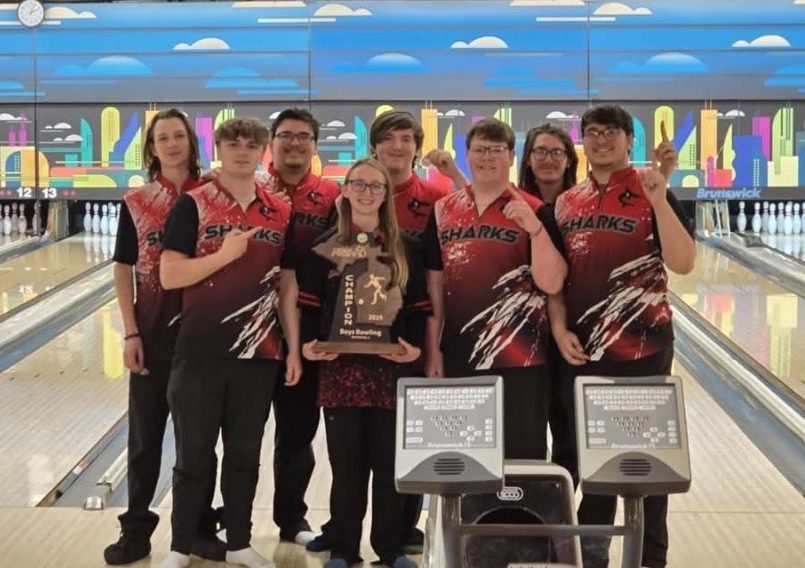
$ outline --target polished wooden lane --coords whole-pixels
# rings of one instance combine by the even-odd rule
[[[34,298],[44,292],[110,258],[113,252],[114,237],[109,236],[80,234],[45,246],[0,264],[0,315]]]
[[[33,506],[63,478],[127,410],[127,382],[122,363],[122,344],[121,325],[116,302],[112,302],[83,320],[21,361],[0,373],[0,505],[4,507]]]
[[[805,505],[802,498],[699,385],[686,369],[677,366],[675,370],[684,380],[693,475],[693,483],[689,494],[671,496],[669,519],[670,541],[669,568],[788,568],[800,565],[805,555]],[[0,540],[0,557],[9,568],[38,567],[61,567],[102,568],[102,548],[117,537],[119,508],[93,513],[74,509],[10,508],[0,508],[0,522],[5,538]],[[279,568],[320,568],[327,559],[326,553],[310,554],[298,546],[278,541],[278,531],[271,519],[271,499],[273,488],[271,465],[273,426],[270,420],[264,443],[260,483],[255,503],[253,546],[273,558]],[[330,478],[324,433],[321,429],[314,442],[318,463],[308,495],[309,519],[316,528],[328,518],[328,497]],[[157,510],[162,519],[153,539],[153,557],[132,565],[139,568],[157,565],[169,548],[170,497]],[[365,534],[361,549],[367,565],[374,557]],[[201,568],[212,568],[221,564],[196,560],[192,565]],[[615,539],[612,566],[618,566],[620,545]]]
[[[782,381],[792,390],[805,399],[805,324],[805,300],[745,267],[714,248],[697,243],[698,258],[696,268],[691,274],[684,276],[669,274],[670,289],[754,359]]]

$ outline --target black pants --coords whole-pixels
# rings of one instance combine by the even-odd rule
[[[401,555],[401,520],[399,515],[401,500],[394,484],[395,428],[395,411],[375,408],[325,408],[324,412],[329,456],[333,477],[330,499],[330,520],[328,534],[333,546],[331,554],[332,558],[343,558],[349,563],[357,561],[362,531],[362,524],[366,511],[369,476],[372,472],[372,514],[370,540],[373,549],[384,563],[390,566],[395,558]]]
[[[150,361],[148,375],[130,373],[128,417],[129,424],[128,445],[128,469],[127,473],[128,495],[128,510],[119,517],[123,531],[149,537],[159,519],[149,508],[153,499],[160,472],[163,440],[169,409],[167,398],[167,392],[170,369],[170,361]],[[202,524],[215,525],[210,506],[213,498],[215,474],[217,470],[217,462],[214,452],[210,466],[213,480],[207,489],[206,507]]]
[[[567,464],[561,464],[568,468],[574,478],[578,480],[578,473],[574,394],[573,385],[576,377],[583,375],[618,376],[628,377],[635,376],[670,375],[673,357],[673,345],[656,354],[639,360],[618,362],[593,362],[577,367],[563,365],[561,388],[568,413],[568,427],[571,428],[572,454]],[[644,501],[644,531],[642,565],[651,568],[665,568],[668,546],[667,517],[668,499],[666,495],[646,497]],[[613,524],[617,505],[617,497],[584,494],[578,513],[579,524]],[[608,563],[609,538],[582,538],[584,565],[591,568],[606,567]]]
[[[571,418],[574,411],[573,407],[568,408],[568,401],[564,391],[565,378],[562,372],[562,357],[555,343],[551,337],[549,344],[548,353],[548,364],[550,373],[549,386],[549,397],[548,422],[550,427],[552,443],[551,448],[551,461],[566,468],[573,476],[574,472],[571,468],[575,468],[576,452],[575,429],[570,427]],[[577,471],[573,478],[574,486],[578,485]]]
[[[236,550],[248,547],[250,542],[252,506],[258,479],[261,443],[280,362],[265,360],[216,359],[211,360],[176,358],[171,372],[168,389],[168,401],[173,415],[177,458],[173,479],[172,550],[185,554],[190,554],[197,526],[205,507],[205,494],[210,483],[209,462],[214,454],[219,431],[222,435],[224,451],[222,463],[221,486],[226,518],[228,550]]]
[[[304,499],[315,465],[315,460],[312,443],[318,429],[320,410],[316,403],[318,380],[318,364],[304,360],[302,378],[296,386],[288,387],[283,385],[281,379],[275,390],[274,407],[276,424],[274,458],[274,482],[275,486],[273,510],[273,519],[280,529],[280,538],[291,541],[300,530],[311,530],[305,518],[308,508]]]
[[[547,365],[532,367],[494,369],[479,371],[471,371],[461,374],[457,373],[449,375],[456,377],[486,375],[499,375],[503,377],[504,402],[504,458],[509,459],[545,459],[547,450],[547,430],[548,390],[549,374]]]

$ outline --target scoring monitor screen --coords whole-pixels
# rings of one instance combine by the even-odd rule
[[[679,449],[680,445],[676,390],[673,385],[598,385],[584,386],[584,400],[586,416],[586,431],[587,449]]]
[[[461,449],[492,448],[496,447],[496,411],[495,388],[491,385],[458,385],[449,387],[414,386],[406,387],[404,449]]]

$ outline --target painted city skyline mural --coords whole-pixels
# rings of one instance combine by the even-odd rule
[[[350,162],[367,153],[367,129],[378,110],[390,106],[412,110],[426,129],[426,150],[437,146],[451,150],[463,166],[463,133],[480,116],[496,116],[510,123],[518,134],[518,151],[528,128],[547,120],[564,126],[578,144],[578,117],[595,101],[621,101],[636,117],[635,163],[645,162],[656,140],[659,120],[665,120],[680,155],[680,166],[671,183],[686,197],[708,197],[707,190],[729,190],[747,200],[764,190],[781,192],[805,186],[805,166],[801,162],[805,145],[805,0],[629,0],[610,2],[601,0],[351,1],[292,1],[46,4],[46,20],[36,29],[25,29],[16,19],[16,3],[0,4],[0,198],[57,197],[113,196],[142,179],[140,156],[146,121],[156,109],[179,106],[192,118],[201,137],[205,167],[216,162],[210,133],[220,121],[235,114],[259,116],[265,120],[287,105],[309,107],[324,124],[315,168],[327,177],[339,178]]]
[[[650,158],[652,149],[659,143],[660,122],[664,122],[680,157],[678,167],[671,180],[671,186],[685,190],[678,194],[684,198],[761,198],[791,198],[790,189],[805,187],[805,170],[799,157],[805,155],[805,131],[802,127],[802,106],[770,102],[702,104],[682,103],[655,105],[637,101],[625,106],[634,115],[635,141],[632,152],[633,163],[644,166]],[[0,198],[117,198],[125,188],[143,183],[142,147],[146,126],[155,112],[166,105],[126,105],[45,105],[37,111],[37,131],[23,109],[13,116],[0,105]],[[466,173],[465,133],[473,123],[488,115],[507,122],[515,130],[518,161],[528,128],[548,121],[561,126],[570,134],[580,155],[578,177],[584,179],[587,165],[581,140],[580,118],[586,107],[584,103],[480,103],[448,102],[416,104],[401,102],[390,104],[320,103],[311,107],[322,125],[313,172],[340,181],[351,163],[369,153],[368,128],[376,115],[393,107],[408,110],[418,117],[425,132],[423,154],[436,147],[449,150]],[[233,116],[256,116],[268,123],[287,105],[259,103],[219,105],[196,103],[179,106],[189,116],[199,137],[202,163],[205,169],[218,165],[213,133],[218,124]],[[432,168],[418,173],[446,186],[451,184]],[[511,170],[511,180],[516,181],[519,162]],[[271,161],[270,151],[265,155],[263,168]],[[38,179],[35,166],[36,150],[39,157]],[[38,138],[36,149],[31,140]]]

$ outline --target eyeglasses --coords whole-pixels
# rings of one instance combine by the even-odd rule
[[[561,148],[554,148],[550,149],[546,147],[539,146],[531,149],[531,153],[539,159],[546,159],[549,155],[552,159],[557,160],[564,158],[566,154],[565,150]]]
[[[387,187],[386,183],[376,182],[368,182],[358,179],[351,180],[347,180],[345,183],[349,185],[357,193],[364,193],[368,188],[372,194],[377,195],[384,193]]]
[[[285,131],[275,134],[275,137],[285,143],[290,143],[295,139],[302,143],[307,143],[313,140],[314,137],[313,134],[306,132],[300,132],[296,133]]]
[[[468,152],[473,155],[481,157],[487,155],[496,156],[494,157],[500,156],[509,151],[508,146],[504,145],[496,145],[494,146],[476,146],[469,148]]]
[[[589,140],[598,140],[602,139],[609,140],[613,140],[617,136],[621,129],[622,128],[616,127],[609,127],[602,130],[593,129],[595,128],[588,129],[584,132],[583,136]]]

